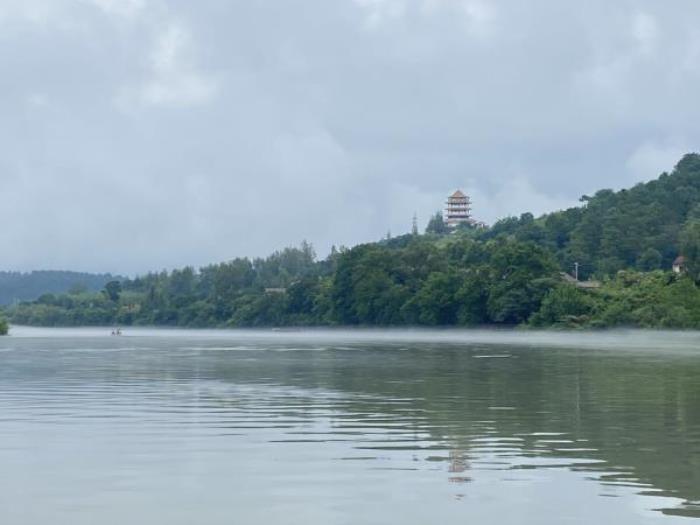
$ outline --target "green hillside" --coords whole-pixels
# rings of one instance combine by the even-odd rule
[[[620,270],[633,268],[644,271],[669,268],[680,251],[680,232],[688,221],[700,219],[700,155],[688,154],[680,161],[672,173],[663,173],[655,180],[616,192],[604,189],[591,196],[584,196],[580,207],[552,213],[536,219],[529,213],[517,218],[505,218],[479,236],[484,240],[503,235],[511,235],[520,240],[531,240],[551,250],[564,270],[571,271],[576,261],[580,264],[582,275],[611,275]]]
[[[47,325],[287,326],[317,325],[442,326],[514,325],[577,327],[638,326],[643,327],[700,328],[700,170],[700,155],[685,155],[673,172],[628,190],[617,191],[603,190],[582,199],[581,206],[535,218],[530,214],[499,221],[489,229],[466,227],[447,234],[439,214],[432,218],[426,234],[415,233],[334,251],[320,262],[309,243],[279,251],[264,259],[240,258],[196,270],[192,267],[106,283],[100,293],[73,290],[70,294],[45,294],[35,301],[20,303],[5,312],[14,324]],[[570,270],[575,262],[579,262],[582,276],[600,279],[599,285],[588,289],[562,279],[561,270]],[[687,272],[673,273],[670,266],[679,253],[685,254]]]

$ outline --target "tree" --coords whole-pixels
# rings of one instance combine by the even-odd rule
[[[0,336],[8,334],[9,328],[7,321],[4,318],[0,317]]]
[[[587,316],[592,312],[594,303],[588,292],[579,289],[569,284],[562,284],[550,290],[544,297],[540,308],[530,319],[530,324],[534,326],[571,325],[581,324],[587,320],[585,316]]]
[[[444,221],[442,212],[437,211],[430,219],[425,231],[427,233],[437,234],[441,235],[449,233],[449,229],[447,225]]]
[[[319,278],[313,277],[305,277],[293,283],[288,287],[286,292],[287,298],[287,309],[290,314],[295,315],[299,315],[310,316],[314,309],[314,304],[316,296],[319,291]]]
[[[103,291],[110,301],[114,302],[118,302],[122,289],[121,283],[118,281],[111,281],[106,283]]]
[[[415,323],[429,325],[452,325],[456,323],[459,304],[454,295],[460,287],[460,280],[456,273],[452,272],[434,272],[427,277],[418,291],[402,308],[409,320]]]
[[[490,320],[497,323],[516,324],[524,322],[538,309],[545,294],[552,286],[553,278],[556,273],[556,264],[550,253],[533,243],[525,243],[514,241],[497,242],[491,246],[492,254],[489,263],[490,279],[489,294],[486,306]]]
[[[75,283],[69,288],[68,293],[70,295],[80,295],[88,292],[88,286],[83,283]]]
[[[679,237],[681,253],[686,257],[686,268],[689,274],[696,282],[700,281],[700,221],[696,220],[691,220],[684,225]]]
[[[654,248],[648,248],[638,257],[636,266],[639,270],[646,271],[650,271],[660,269],[662,264],[663,258],[662,254]]]

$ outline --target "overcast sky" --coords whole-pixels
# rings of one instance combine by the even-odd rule
[[[463,0],[0,0],[0,269],[68,269],[130,273],[222,261],[237,256],[259,256],[308,238],[323,256],[332,244],[349,245],[409,231],[414,210],[422,226],[457,187],[472,195],[475,217],[487,222],[528,211],[538,214],[576,204],[580,196],[604,187],[623,188],[671,169],[684,152],[700,150],[700,3],[696,0],[659,1]]]

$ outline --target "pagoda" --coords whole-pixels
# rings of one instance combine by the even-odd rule
[[[448,197],[446,205],[445,221],[448,227],[455,228],[461,224],[467,224],[474,225],[475,223],[471,216],[471,203],[470,198],[459,190],[458,190]]]

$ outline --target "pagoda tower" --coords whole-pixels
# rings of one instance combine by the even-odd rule
[[[475,222],[471,216],[471,203],[470,198],[459,190],[458,190],[448,197],[446,205],[445,221],[448,227],[455,228],[461,224],[474,224]]]

